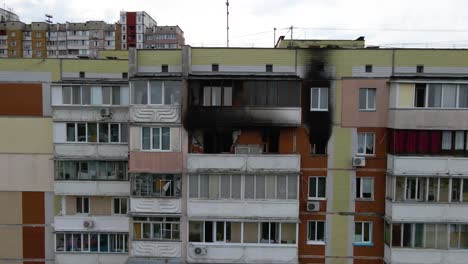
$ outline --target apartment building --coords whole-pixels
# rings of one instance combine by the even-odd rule
[[[132,48],[143,49],[145,46],[145,38],[148,30],[153,28],[157,26],[156,21],[147,13],[143,11],[134,12],[122,11],[120,13],[120,23],[122,26],[121,45],[121,49],[125,50]]]
[[[6,10],[2,8],[0,8],[0,21],[1,23],[9,21],[19,21],[19,16],[11,11],[12,10]]]
[[[185,43],[184,33],[180,27],[176,25],[177,26],[156,26],[152,28],[147,30],[145,38],[145,49],[179,49],[186,44]]]

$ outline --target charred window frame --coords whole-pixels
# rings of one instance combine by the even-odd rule
[[[203,89],[203,106],[232,106],[232,87],[224,86],[204,86]]]
[[[310,91],[311,95],[310,111],[328,111],[328,105],[329,89],[327,88],[323,88],[315,87],[310,89],[312,90]]]

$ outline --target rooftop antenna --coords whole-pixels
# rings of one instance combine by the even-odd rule
[[[276,32],[277,28],[276,27],[272,28],[274,29],[274,39],[273,46],[275,49],[276,45]]]
[[[226,0],[227,20],[227,47],[229,47],[229,0]]]
[[[45,18],[46,17],[48,18],[44,21],[47,22],[45,23],[52,24],[52,20],[50,20],[54,17],[53,16],[49,14],[45,14]]]

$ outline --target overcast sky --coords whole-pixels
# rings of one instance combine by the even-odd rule
[[[289,34],[288,28],[293,25],[293,38],[332,39],[354,39],[360,36],[366,36],[366,45],[373,45],[405,47],[468,47],[468,17],[466,13],[468,1],[463,0],[327,0],[230,0],[230,46],[251,47],[272,47],[274,41],[273,28],[277,27],[277,36]],[[118,22],[120,11],[146,11],[157,21],[158,25],[179,25],[184,31],[187,44],[194,46],[226,46],[226,0],[68,0],[1,0],[2,7],[13,8],[23,22],[43,21],[46,13],[53,15],[53,22],[80,22],[88,20],[103,20],[107,22]],[[416,29],[425,31],[411,31]]]

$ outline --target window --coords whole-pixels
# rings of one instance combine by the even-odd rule
[[[60,232],[55,233],[55,252],[101,252],[124,253],[128,253],[128,234],[118,233],[98,233]]]
[[[325,242],[325,222],[323,221],[308,221],[307,242],[309,244],[324,244]]]
[[[361,245],[372,244],[372,223],[370,222],[355,222],[355,233],[354,244],[357,245]]]
[[[232,87],[209,87],[205,86],[204,88],[203,86],[203,100],[204,98],[203,105],[206,106],[232,106]]]
[[[356,198],[367,199],[372,199],[373,197],[373,186],[374,180],[375,179],[371,178],[358,177],[357,179],[356,177]]]
[[[133,222],[134,240],[180,240],[180,218],[176,217],[133,217]]]
[[[273,65],[271,64],[266,64],[266,72],[273,72]]]
[[[16,46],[16,41],[11,41],[11,46],[14,46],[12,47]]]
[[[161,72],[168,72],[168,65],[162,65],[161,68]]]
[[[313,111],[328,111],[328,88],[311,88],[311,106],[310,110]]]
[[[76,213],[79,214],[88,214],[89,212],[89,198],[87,197],[76,197]]]
[[[262,175],[189,175],[189,197],[197,199],[267,199],[272,200],[277,199],[281,200],[290,199],[297,199],[297,175],[270,175],[266,176]],[[244,197],[241,196],[241,187],[244,191]]]
[[[36,47],[41,47],[42,46],[42,42],[36,42]]]
[[[81,78],[85,78],[85,72],[81,71],[79,73],[79,77]]]
[[[120,87],[118,86],[114,86],[112,87],[108,86],[104,86],[101,88],[102,96],[102,104],[105,105],[120,105]]]
[[[358,149],[357,154],[368,155],[374,155],[375,147],[375,139],[374,141],[375,134],[373,133],[358,133]]]
[[[128,180],[127,171],[127,162],[117,161],[65,161],[59,160],[55,162],[56,169],[55,170],[55,178],[58,180],[114,180],[112,181],[121,180]]]
[[[212,64],[212,72],[218,72],[219,70],[219,64]]]
[[[359,110],[376,110],[376,88],[360,88],[359,91]]]
[[[181,82],[175,81],[136,81],[132,83],[132,104],[153,104],[158,105],[162,104],[167,105],[176,105],[180,104],[181,90]]]
[[[424,71],[424,65],[417,65],[416,68],[416,72],[419,73],[423,73]]]
[[[85,142],[92,143],[96,142],[103,143],[126,143],[128,135],[128,125],[124,123],[120,124],[116,123],[66,123],[66,142]]]
[[[122,79],[128,79],[128,73],[127,72],[123,72],[122,75]]]
[[[189,221],[189,242],[216,243],[252,243],[275,244],[296,244],[296,223],[264,222],[236,222],[214,221]],[[243,236],[241,233],[243,229]]]
[[[170,150],[170,127],[142,127],[142,150]]]
[[[176,174],[152,174],[140,173],[134,175],[131,180],[132,195],[135,196],[165,197],[180,197],[180,193],[181,185],[180,175]]]
[[[365,65],[365,71],[366,73],[370,73],[373,72],[373,66],[369,64]]]
[[[324,198],[326,197],[326,177],[309,177],[309,200],[313,199]]]
[[[121,215],[125,215],[127,214],[128,206],[128,198],[113,198],[113,214]]]
[[[15,37],[16,36],[16,32],[11,32],[11,37]]]

